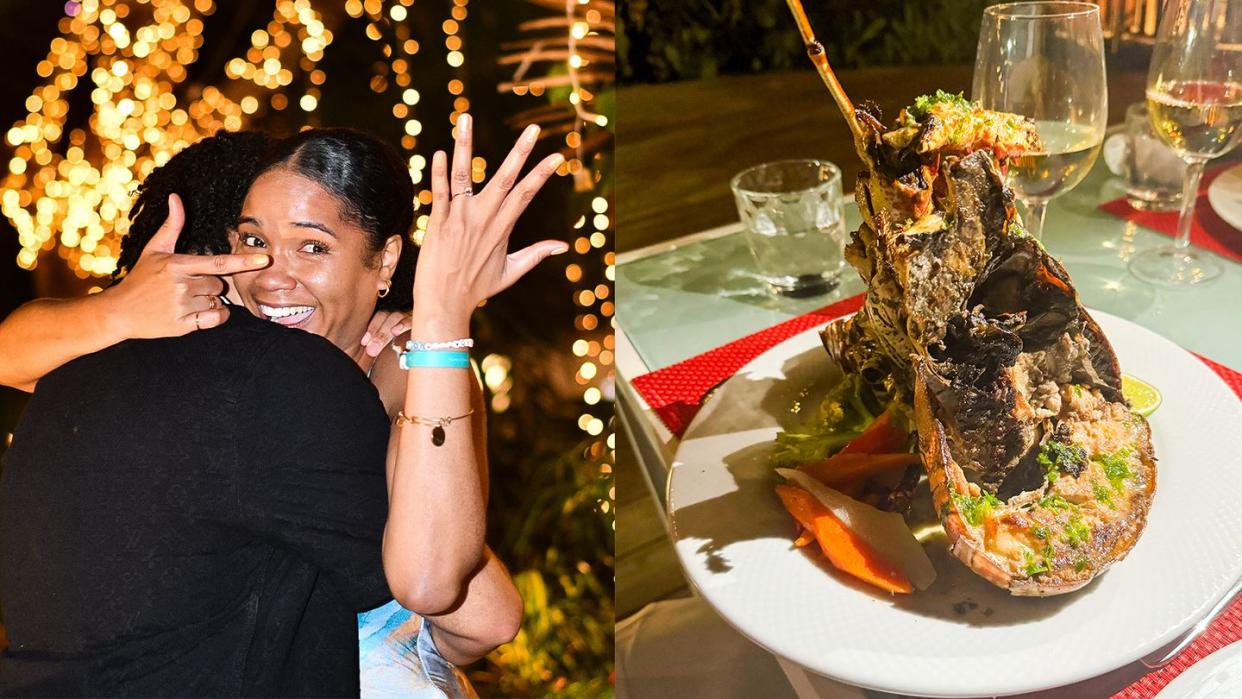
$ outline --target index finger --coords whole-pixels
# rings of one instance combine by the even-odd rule
[[[175,255],[171,262],[174,267],[180,272],[187,275],[226,275],[260,269],[270,264],[270,257],[265,254],[221,254],[219,255]]]

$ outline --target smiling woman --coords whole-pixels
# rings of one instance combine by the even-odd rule
[[[237,230],[231,234],[235,253],[269,253],[273,264],[263,269],[235,276],[233,281],[244,305],[253,313],[290,327],[299,327],[325,337],[340,347],[357,346],[371,317],[357,310],[374,306],[387,310],[409,309],[415,248],[402,242],[413,221],[413,187],[400,160],[377,139],[346,129],[307,130],[281,144],[262,166],[244,202]]]

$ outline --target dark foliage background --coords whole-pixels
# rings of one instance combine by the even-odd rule
[[[758,73],[804,66],[806,60],[801,39],[784,0],[618,0],[618,80],[623,84],[662,82],[712,77],[719,74]],[[963,63],[973,61],[982,9],[996,0],[871,0],[865,3],[848,0],[803,0],[818,35],[838,69],[874,66]]]

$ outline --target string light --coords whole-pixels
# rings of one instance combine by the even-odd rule
[[[421,101],[421,93],[414,87],[411,67],[415,56],[422,50],[420,43],[412,38],[408,20],[415,0],[401,0],[397,3],[389,2],[385,11],[385,3],[378,0],[359,1],[349,0],[345,8],[350,17],[367,19],[367,36],[374,41],[382,43],[382,50],[386,60],[375,64],[371,84],[372,91],[382,95],[393,89],[395,95],[390,113],[400,122],[403,133],[400,142],[417,195],[416,210],[420,210],[432,200],[426,173],[427,158],[418,152],[418,144],[424,129],[417,107]],[[411,235],[411,243],[421,245],[429,218],[425,213],[416,216],[416,226]]]
[[[196,62],[202,42],[203,16],[214,11],[214,3],[200,0],[190,4],[176,0],[153,0],[145,17],[131,17],[129,6],[88,0],[68,4],[45,58],[35,68],[42,81],[24,101],[28,113],[6,132],[6,142],[15,149],[0,189],[0,209],[17,231],[20,245],[16,263],[27,270],[36,267],[41,251],[55,249],[79,278],[106,275],[116,268],[120,237],[127,229],[126,214],[134,184],[181,148],[208,133],[241,120],[240,106],[219,103],[206,91],[186,109],[180,108],[173,88],[186,79],[185,66]],[[69,109],[68,95],[84,80],[90,81],[91,128],[66,130]]]
[[[278,0],[270,22],[263,28],[255,29],[250,36],[250,46],[245,55],[232,58],[225,65],[225,76],[233,81],[249,81],[259,88],[271,91],[281,91],[292,86],[297,74],[306,74],[310,83],[296,101],[303,111],[310,113],[317,109],[321,93],[319,88],[326,80],[325,72],[315,67],[334,38],[308,0]],[[288,97],[282,94],[283,99],[277,100],[274,95],[268,101],[274,109],[283,110],[288,104]],[[247,112],[243,103],[243,113],[252,114],[258,111],[258,104],[252,112]]]
[[[460,115],[468,111],[470,103],[466,94],[465,82],[460,78],[464,75],[464,55],[462,51],[461,25],[468,15],[467,7],[469,0],[453,0],[450,17],[442,22],[441,27],[445,37],[445,46],[447,50],[445,57],[446,62],[454,71],[455,77],[449,80],[447,87],[449,94],[453,96],[454,107],[448,118],[453,127],[453,134],[456,135],[456,126]],[[481,177],[472,181],[478,182],[483,181]]]
[[[573,177],[575,191],[587,195],[590,209],[579,216],[571,228],[570,243],[575,254],[567,259],[564,271],[576,309],[574,326],[578,333],[570,348],[576,360],[574,380],[580,388],[584,408],[577,426],[593,440],[583,455],[597,466],[601,478],[611,479],[615,462],[615,425],[610,405],[615,399],[614,311],[611,283],[615,278],[615,255],[607,249],[613,220],[609,215],[611,191],[601,188],[603,160],[596,151],[587,166],[584,161],[611,136],[601,133],[598,139],[590,131],[606,128],[609,120],[591,106],[597,94],[586,86],[613,81],[612,56],[615,43],[615,6],[602,0],[564,0],[564,16],[524,22],[522,28],[536,36],[516,44],[520,49],[501,58],[501,64],[515,67],[512,81],[498,85],[501,92],[540,97],[550,88],[569,88],[568,105],[564,111],[556,107],[536,107],[516,116],[517,123],[540,122],[542,138],[562,139],[566,159],[557,170],[560,175]],[[596,503],[599,511],[607,517],[615,510],[615,485],[610,484],[607,496]],[[536,66],[549,66],[541,75],[531,75]],[[563,31],[561,38],[546,34],[551,31]],[[540,4],[552,6],[553,0],[541,0]]]
[[[54,249],[78,277],[107,276],[115,270],[122,236],[128,231],[127,212],[135,184],[185,146],[221,129],[239,130],[266,105],[278,110],[286,108],[288,99],[280,90],[291,85],[297,71],[312,70],[333,38],[308,0],[277,0],[272,22],[251,33],[249,50],[225,63],[231,94],[240,95],[236,102],[215,86],[206,86],[196,97],[183,101],[175,91],[199,56],[203,41],[203,18],[217,9],[214,0],[150,0],[134,7],[111,0],[69,2],[45,58],[35,68],[43,82],[26,98],[27,115],[6,131],[6,142],[15,149],[0,189],[0,209],[18,232],[20,249],[16,259],[20,267],[34,269],[42,252]],[[69,113],[68,95],[82,80],[89,80],[91,109],[88,129],[65,130]],[[318,107],[319,89],[311,86],[298,100],[308,113]],[[322,85],[322,70],[311,81]]]
[[[497,354],[490,354],[483,359],[481,366],[484,382],[491,393],[491,408],[494,413],[504,413],[511,405],[510,389],[513,385],[511,373],[513,363],[509,357]]]

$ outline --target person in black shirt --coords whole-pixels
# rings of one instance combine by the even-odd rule
[[[173,339],[128,341],[69,363],[42,379],[12,440],[0,485],[0,586],[12,647],[0,660],[0,695],[343,696],[358,693],[356,616],[392,597],[384,578],[380,547],[386,515],[384,460],[388,432],[386,415],[372,385],[346,356],[322,338],[234,312],[222,327]]]

